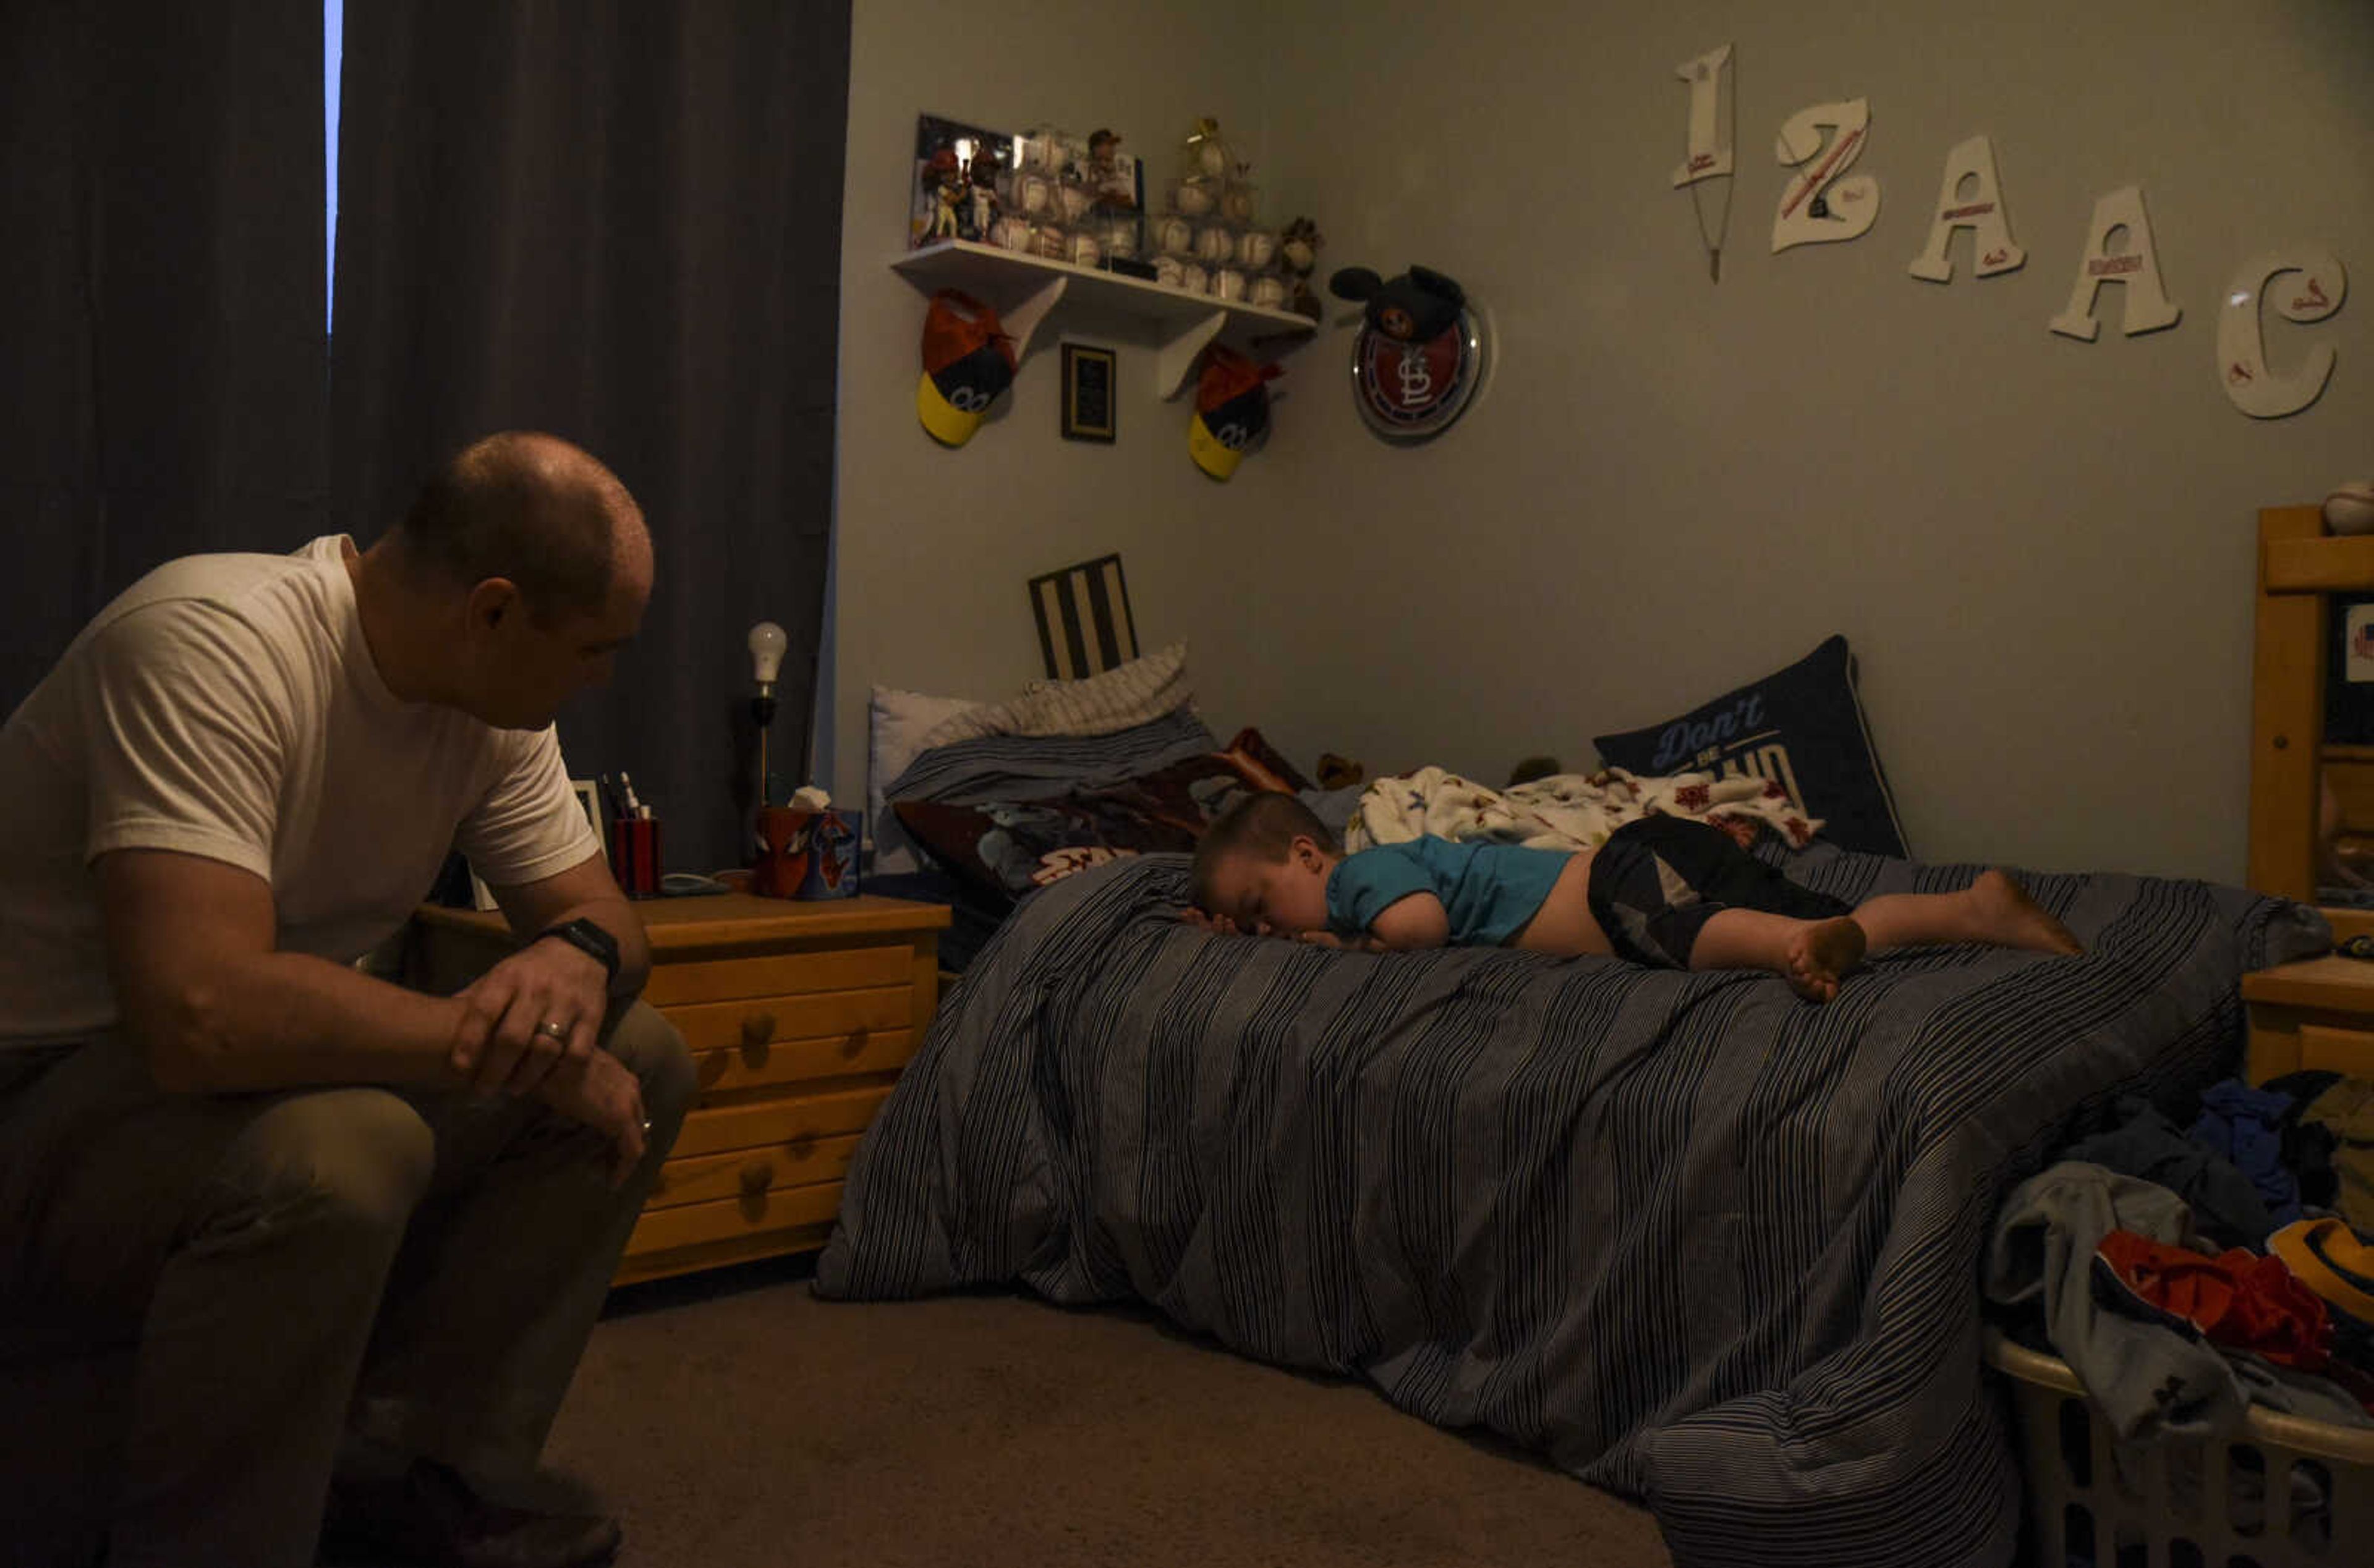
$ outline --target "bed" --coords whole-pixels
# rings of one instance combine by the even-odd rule
[[[1856,975],[1831,1005],[1806,1005],[1769,975],[1688,975],[1497,950],[1369,955],[1203,932],[1180,922],[1187,859],[1157,853],[1099,864],[1023,899],[971,965],[856,1155],[815,1287],[825,1297],[875,1300],[994,1284],[1075,1305],[1141,1300],[1230,1350],[1285,1366],[1363,1376],[1403,1410],[1445,1427],[1487,1427],[1653,1511],[1680,1564],[2003,1565],[2016,1550],[2020,1492],[2001,1410],[1980,1371],[1978,1263],[1999,1197],[2121,1093],[2177,1095],[2232,1071],[2241,1042],[2240,974],[2321,949],[2329,933],[2310,908],[2209,883],[2111,875],[2029,877],[2031,890],[2089,945],[2080,959],[1946,947],[1889,956]],[[1794,879],[1842,896],[1959,886],[1977,870],[1767,840],[1758,849]]]

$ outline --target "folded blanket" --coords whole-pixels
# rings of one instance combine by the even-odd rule
[[[1718,779],[1703,771],[1642,778],[1617,767],[1589,775],[1561,773],[1496,791],[1432,766],[1409,775],[1378,779],[1364,794],[1345,836],[1347,851],[1428,836],[1574,850],[1597,848],[1616,828],[1651,813],[1698,820],[1725,829],[1746,847],[1765,825],[1782,835],[1792,848],[1803,848],[1822,824],[1800,812],[1779,782],[1745,775]]]

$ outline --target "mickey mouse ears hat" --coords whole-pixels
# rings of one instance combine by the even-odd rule
[[[922,343],[923,372],[917,398],[920,421],[934,438],[952,447],[964,445],[977,430],[990,404],[1009,386],[1017,367],[1014,346],[992,310],[977,299],[953,289],[935,292],[928,310]]]
[[[1428,343],[1456,322],[1465,303],[1464,292],[1455,279],[1415,264],[1407,272],[1387,281],[1369,268],[1353,267],[1339,270],[1330,277],[1329,291],[1341,298],[1366,302],[1365,317],[1369,327],[1388,337],[1406,343]]]
[[[1189,428],[1189,447],[1195,464],[1213,478],[1225,481],[1234,474],[1244,450],[1267,432],[1269,413],[1266,383],[1283,372],[1275,364],[1259,364],[1217,345],[1206,351],[1206,360],[1198,380],[1195,413]]]

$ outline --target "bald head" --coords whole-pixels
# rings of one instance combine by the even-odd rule
[[[535,621],[545,625],[603,609],[621,572],[649,581],[651,545],[640,509],[621,482],[591,454],[558,438],[535,432],[503,432],[482,439],[452,456],[426,481],[405,518],[388,536],[396,560],[416,580],[466,590],[493,578],[511,581]]]

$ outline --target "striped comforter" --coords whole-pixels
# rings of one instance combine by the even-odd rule
[[[2239,1047],[2239,974],[2321,947],[2327,933],[2311,910],[2214,884],[2112,875],[2030,877],[2030,888],[2089,945],[2082,959],[1956,948],[1895,955],[1854,976],[1831,1005],[1803,1004],[1773,977],[1683,974],[1493,950],[1371,956],[1196,931],[1173,918],[1187,888],[1184,859],[1149,856],[1069,879],[1027,901],[965,975],[857,1155],[815,1286],[826,1297],[890,1298],[983,1282],[1018,1283],[1064,1304],[1141,1299],[1238,1352],[1288,1366],[1357,1374],[1428,1422],[1490,1427],[1590,1481],[1646,1500],[1684,1565],[2006,1564],[2016,1539],[2017,1469],[1980,1366],[1978,1263],[1997,1200],[2074,1124],[2121,1091],[2176,1092],[2229,1072]],[[1975,872],[1817,848],[1775,859],[1796,879],[1842,896],[1959,886]]]

